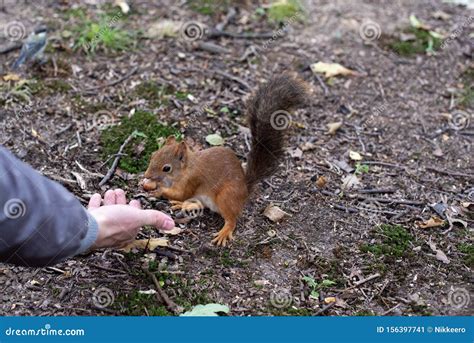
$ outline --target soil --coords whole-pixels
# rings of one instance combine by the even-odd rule
[[[248,150],[246,142],[245,100],[261,83],[285,71],[299,76],[311,86],[310,103],[292,114],[286,155],[277,173],[263,183],[249,201],[239,222],[233,243],[227,248],[212,246],[211,239],[224,223],[219,215],[208,212],[184,225],[182,233],[168,237],[170,247],[152,251],[97,250],[48,268],[31,268],[0,264],[0,315],[173,315],[157,295],[139,293],[155,289],[155,283],[143,269],[150,269],[169,298],[185,310],[199,304],[216,303],[228,305],[233,316],[264,315],[473,315],[473,218],[474,185],[472,101],[462,101],[463,92],[473,86],[467,75],[472,68],[473,10],[440,1],[318,1],[305,2],[306,20],[293,20],[275,40],[205,36],[193,42],[181,36],[150,39],[137,35],[129,48],[118,52],[98,50],[93,56],[72,48],[75,33],[72,28],[81,20],[69,14],[76,6],[67,1],[18,2],[0,9],[1,26],[13,20],[23,23],[28,32],[42,23],[52,28],[45,64],[24,66],[18,73],[23,80],[36,80],[41,87],[25,103],[4,93],[0,119],[0,143],[45,175],[61,183],[85,204],[92,194],[121,186],[130,198],[140,198],[144,207],[160,209],[175,216],[167,201],[148,197],[139,186],[142,175],[119,168],[110,182],[99,188],[99,183],[109,167],[100,136],[103,130],[140,109],[152,113],[159,122],[172,126],[197,147],[209,147],[205,136],[217,132],[244,162]],[[222,23],[230,7],[224,4],[206,16],[184,2],[162,1],[137,1],[116,25],[131,32],[144,31],[163,18],[184,22],[194,21],[213,28]],[[410,25],[409,15],[445,35],[444,48],[403,57],[390,49],[384,39],[396,37]],[[250,33],[277,32],[279,26],[256,14],[265,2],[235,2],[236,14],[224,28],[229,32]],[[355,76],[338,76],[328,79],[311,71],[310,65],[319,61],[338,63],[357,72]],[[139,85],[150,81],[172,89],[164,102],[135,91]],[[0,74],[7,75],[20,50],[0,54]],[[382,33],[377,39],[364,39],[359,27],[370,19]],[[262,214],[271,203],[288,214],[276,224]],[[99,1],[87,1],[80,5],[91,18],[106,7]],[[438,215],[445,225],[422,229],[419,224]],[[212,43],[228,51],[215,53],[202,49],[201,42]],[[164,236],[149,228],[144,228],[139,238]],[[335,134],[328,134],[328,123],[343,122]],[[348,178],[360,184],[343,187]],[[144,158],[138,150],[136,159]],[[100,299],[100,292],[110,299]]]

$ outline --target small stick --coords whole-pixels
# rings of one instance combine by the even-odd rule
[[[88,95],[92,95],[96,93],[96,90],[112,86],[122,82],[130,77],[138,71],[138,67],[134,67],[131,71],[120,78],[114,81],[98,86],[88,88],[82,91],[84,95],[85,94]]]
[[[224,37],[238,39],[269,39],[274,37],[275,35],[275,38],[280,38],[284,35],[276,35],[272,32],[254,33],[237,33],[225,31],[218,30],[214,29],[210,29],[208,32],[207,37],[211,38],[215,38]]]
[[[401,165],[384,162],[378,161],[364,161],[360,164],[366,164],[379,165],[403,169],[407,168],[405,166],[401,166]]]
[[[381,316],[385,316],[397,308],[402,304],[400,303],[398,303],[398,304],[388,310],[381,314]]]
[[[403,200],[391,199],[375,197],[368,197],[361,195],[357,195],[358,200],[366,200],[378,202],[383,203],[403,204],[406,205],[415,205],[420,206],[425,204],[425,202],[421,201],[407,200]]]
[[[379,273],[378,273],[371,275],[364,279],[358,281],[354,283],[354,285],[347,288],[341,291],[340,294],[346,293],[348,291],[358,287],[363,284],[381,276]]]
[[[251,89],[250,85],[245,81],[238,77],[230,74],[226,72],[218,70],[213,70],[214,73],[219,75],[236,82],[240,84],[246,88],[247,89]]]
[[[395,191],[395,189],[381,188],[383,189],[362,189],[358,190],[359,193],[366,194],[386,193],[394,193]]]
[[[427,170],[429,170],[443,174],[453,176],[465,177],[470,178],[474,178],[474,176],[473,174],[469,174],[454,172],[449,171],[445,170],[442,170],[431,167],[426,167]]]
[[[166,306],[169,311],[175,314],[179,314],[180,313],[180,309],[178,305],[171,300],[161,287],[155,275],[148,270],[144,269],[145,273],[151,278],[154,284],[157,291],[157,295],[158,295],[160,299],[162,299]]]
[[[106,174],[99,184],[100,188],[102,186],[110,180],[114,174],[120,160],[120,159],[123,155],[123,151],[125,147],[135,135],[135,131],[133,133],[129,135],[122,145],[121,145],[117,154],[113,162],[111,167]]]
[[[323,89],[325,95],[326,95],[330,92],[329,91],[326,85],[319,75],[314,74],[316,75],[315,76],[319,83]]]

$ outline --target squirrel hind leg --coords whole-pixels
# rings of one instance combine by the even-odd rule
[[[237,220],[244,206],[247,196],[247,192],[238,184],[228,184],[223,187],[216,197],[215,201],[218,211],[225,221],[225,225],[215,236],[212,242],[220,246],[226,246],[228,242],[233,239],[233,233],[237,224]]]

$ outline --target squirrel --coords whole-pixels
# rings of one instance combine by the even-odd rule
[[[197,213],[206,207],[222,216],[225,221],[223,228],[216,234],[212,242],[223,247],[232,239],[237,222],[246,202],[258,182],[274,173],[283,154],[285,131],[289,124],[289,110],[303,104],[308,97],[306,82],[284,74],[273,78],[266,84],[260,87],[247,103],[247,113],[251,136],[251,148],[247,158],[247,166],[245,171],[232,149],[224,147],[213,147],[196,152],[184,141],[178,142],[174,136],[169,136],[163,146],[153,153],[142,182],[143,189],[153,196],[167,198],[170,202],[173,210],[180,210],[184,213]]]

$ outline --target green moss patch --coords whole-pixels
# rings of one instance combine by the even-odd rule
[[[465,255],[463,259],[467,266],[471,267],[469,268],[474,268],[474,245],[472,244],[466,243],[462,243],[458,246],[458,250]]]
[[[146,315],[155,316],[168,316],[173,315],[166,308],[166,307],[158,303],[155,294],[142,294],[136,291],[134,293],[119,296],[115,302],[114,307],[118,309],[122,314],[132,316],[142,316]]]
[[[147,100],[152,106],[157,107],[161,105],[162,103],[166,103],[169,95],[173,94],[174,91],[172,87],[160,85],[155,81],[144,81],[135,87],[133,92],[134,96]]]
[[[278,23],[282,23],[289,19],[298,17],[303,14],[303,8],[300,2],[296,0],[280,0],[272,3],[268,10],[268,17],[270,21]]]
[[[431,32],[421,29],[412,27],[404,31],[404,34],[408,35],[413,36],[413,39],[401,40],[394,37],[385,37],[383,41],[387,47],[399,55],[408,57],[427,52],[431,51],[435,51],[439,49],[442,43],[442,39],[432,36]]]
[[[381,242],[373,244],[365,244],[360,247],[361,252],[370,252],[376,256],[380,256],[384,255],[388,256],[401,257],[405,255],[413,238],[407,230],[403,227],[399,225],[395,225],[383,224],[377,231],[376,235],[381,238]]]
[[[135,131],[138,131],[135,136],[124,149],[125,156],[122,156],[119,167],[131,173],[145,172],[152,153],[160,148],[160,144],[161,138],[165,138],[170,135],[174,135],[180,139],[180,134],[178,130],[172,127],[159,123],[156,119],[155,115],[145,111],[137,111],[131,118],[125,117],[121,120],[119,125],[110,127],[101,132],[100,142],[103,148],[103,158],[106,159],[117,153],[120,147],[129,136]]]

